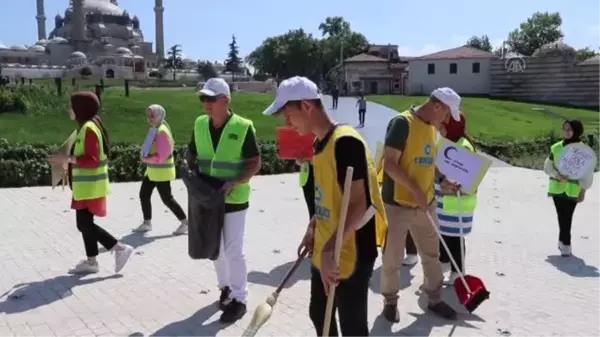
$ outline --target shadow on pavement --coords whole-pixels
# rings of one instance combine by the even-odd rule
[[[296,261],[291,261],[284,264],[277,266],[267,273],[260,271],[250,271],[248,274],[248,282],[275,287],[278,287],[286,274],[295,262]],[[292,276],[284,288],[287,289],[296,284],[296,282],[303,280],[310,280],[311,276],[311,266],[310,259],[306,258]]]
[[[167,234],[167,235],[148,236],[143,233],[130,233],[120,239],[120,242],[127,244],[131,246],[135,249],[139,248],[143,246],[158,240],[176,237],[180,235]],[[102,253],[107,252],[104,247],[100,247],[99,252]]]
[[[583,259],[575,256],[565,257],[558,255],[549,255],[546,260],[549,264],[553,265],[556,269],[564,273],[574,277],[599,277],[600,275],[599,271],[597,267],[591,265],[587,265]]]
[[[0,313],[10,314],[21,313],[47,305],[72,295],[73,288],[110,279],[122,278],[122,275],[117,274],[112,276],[87,278],[83,275],[64,275],[52,278],[46,280],[19,284],[15,285],[11,290],[4,294],[0,298],[7,296],[0,304]]]
[[[232,324],[224,324],[216,320],[207,324],[204,324],[207,320],[219,311],[216,300],[215,302],[199,310],[188,318],[181,321],[171,323],[151,334],[150,336],[216,336],[219,331],[226,328]]]
[[[400,290],[408,288],[411,284],[411,282],[414,277],[410,271],[415,266],[400,266]],[[374,270],[370,282],[370,288],[373,292],[377,294],[381,294],[381,266]]]

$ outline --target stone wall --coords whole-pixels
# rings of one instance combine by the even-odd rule
[[[523,101],[542,102],[570,105],[580,107],[598,108],[599,104],[600,78],[600,67],[599,63],[580,64],[570,57],[562,56],[558,57],[531,57],[519,59],[493,59],[491,65],[491,96],[509,98]]]

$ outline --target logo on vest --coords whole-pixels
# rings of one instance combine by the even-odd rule
[[[315,183],[315,214],[319,219],[326,220],[330,218],[330,212],[329,208],[326,207],[321,204],[321,202],[323,198],[323,194],[322,190],[319,185]]]
[[[432,155],[432,146],[430,143],[426,143],[423,149],[424,156],[418,156],[415,158],[415,162],[417,165],[428,166],[432,165],[434,161],[434,159]]]
[[[237,134],[229,133],[228,135],[228,139],[233,140],[238,140],[239,138]]]

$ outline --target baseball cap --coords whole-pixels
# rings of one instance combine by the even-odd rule
[[[461,102],[461,97],[452,89],[448,87],[443,87],[434,90],[431,94],[431,96],[436,98],[444,104],[450,108],[451,114],[454,120],[460,121],[460,110],[459,110]]]
[[[292,101],[322,99],[317,85],[306,77],[296,76],[281,82],[277,90],[275,100],[263,113],[265,115],[273,115],[283,108],[286,103]]]
[[[212,97],[221,95],[226,97],[231,98],[230,90],[229,86],[225,80],[221,78],[211,78],[204,84],[203,88],[198,91],[198,96],[210,96]]]

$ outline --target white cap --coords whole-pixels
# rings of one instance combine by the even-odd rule
[[[202,89],[198,91],[198,96],[210,96],[212,97],[221,95],[226,97],[231,98],[230,90],[229,86],[225,80],[221,78],[210,78],[204,85]]]
[[[460,121],[460,111],[461,97],[452,89],[448,87],[439,88],[434,90],[430,95],[434,97],[450,108],[451,114],[454,120]]]
[[[272,115],[278,112],[287,102],[292,101],[309,100],[322,99],[317,85],[306,77],[295,76],[281,82],[277,90],[275,100],[263,113],[266,115]]]

